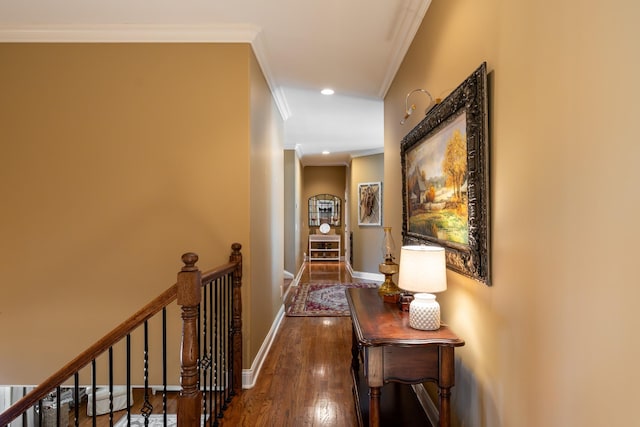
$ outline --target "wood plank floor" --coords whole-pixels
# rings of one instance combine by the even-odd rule
[[[253,388],[244,390],[234,398],[219,424],[226,426],[277,427],[326,426],[352,427],[357,425],[357,418],[354,406],[350,368],[351,352],[351,322],[349,317],[285,317],[276,336]],[[299,283],[318,281],[354,282],[343,263],[333,262],[315,262],[310,266],[306,265]],[[131,412],[139,415],[143,400],[143,389],[134,389],[135,402]],[[79,423],[81,427],[93,425],[93,419],[86,417],[86,401],[81,409]],[[176,413],[176,393],[168,393],[167,413]],[[162,411],[161,393],[151,396],[154,413]],[[109,426],[109,415],[95,417],[97,427]],[[114,413],[114,423],[127,414],[124,410]],[[70,425],[73,425],[73,414],[70,418]]]
[[[352,382],[350,374],[351,324],[349,317],[285,317],[263,366],[255,386],[251,389],[243,390],[225,413],[222,426],[335,426],[348,427],[357,425],[352,392]],[[346,282],[354,281],[341,263],[315,263],[305,270],[300,282],[323,280]]]

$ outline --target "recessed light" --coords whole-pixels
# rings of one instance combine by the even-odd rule
[[[327,88],[326,88],[321,91],[321,94],[326,95],[333,95],[335,93],[333,89]]]

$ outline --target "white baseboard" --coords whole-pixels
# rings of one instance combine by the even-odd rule
[[[382,283],[385,279],[385,276],[382,274],[363,272],[352,272],[351,275],[354,279],[360,279],[374,281]]]
[[[274,320],[271,328],[255,358],[250,369],[243,369],[242,376],[242,385],[243,389],[249,389],[254,387],[265,359],[269,351],[278,330],[284,317],[284,305],[282,305]]]
[[[293,286],[297,286],[300,281],[304,271],[305,267],[305,263],[303,263],[301,267],[298,271],[294,279],[291,284]]]
[[[382,283],[385,279],[385,275],[377,273],[361,272],[354,271],[350,263],[346,262],[345,264],[348,272],[353,278],[367,280],[374,281]]]

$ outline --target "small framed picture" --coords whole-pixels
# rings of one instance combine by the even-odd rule
[[[362,183],[358,184],[358,198],[359,202],[358,207],[358,225],[363,226],[381,226],[382,222],[381,200],[382,196],[381,187],[381,182],[371,182],[367,183]]]

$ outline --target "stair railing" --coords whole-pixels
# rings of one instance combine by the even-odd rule
[[[79,376],[82,369],[90,367],[92,372],[90,391],[96,397],[96,359],[101,356],[108,357],[109,426],[114,425],[114,412],[113,347],[124,340],[127,348],[126,377],[126,390],[132,388],[130,353],[131,334],[140,328],[144,328],[144,401],[141,412],[147,426],[150,414],[156,413],[150,403],[150,390],[148,368],[150,350],[148,346],[148,321],[161,311],[163,328],[162,361],[163,378],[162,397],[162,413],[167,426],[166,315],[167,306],[176,300],[181,309],[182,329],[180,363],[180,390],[177,400],[177,426],[193,427],[203,425],[217,426],[233,396],[238,394],[242,386],[242,305],[241,301],[242,267],[241,244],[233,243],[229,262],[202,274],[196,265],[199,256],[188,252],[181,257],[184,265],[178,275],[177,282],[28,393],[0,415],[0,426],[6,426],[22,417],[21,425],[36,424],[28,421],[32,408],[38,413],[37,425],[43,425],[43,401],[49,396],[54,396],[55,417],[54,424],[59,427],[68,425],[69,414],[61,410],[63,385],[68,384],[73,377],[72,398],[74,406],[72,425],[79,425],[81,418],[79,408],[82,397]],[[127,425],[132,421],[130,394],[127,393],[126,413]],[[92,417],[96,426],[96,399],[94,397]]]

